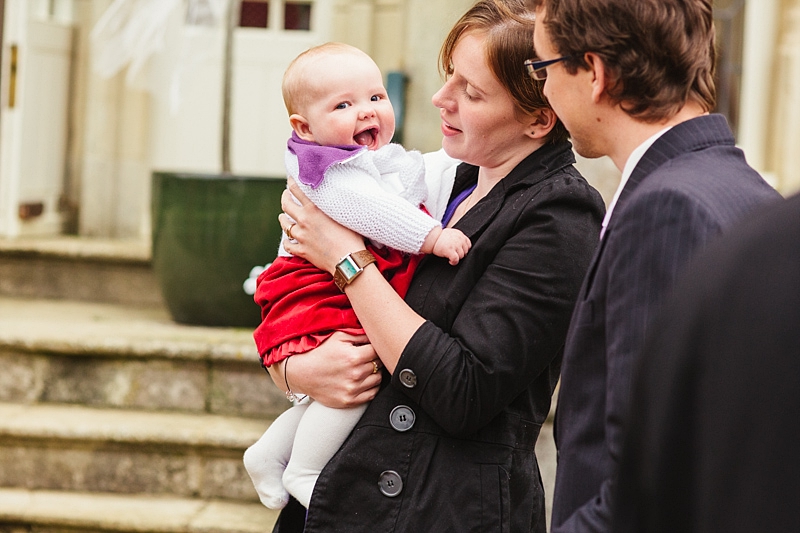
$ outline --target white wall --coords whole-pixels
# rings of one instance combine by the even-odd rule
[[[221,29],[184,25],[178,17],[172,22],[167,50],[154,61],[158,83],[151,109],[151,164],[154,169],[214,173],[221,172],[221,145],[223,33]],[[231,166],[234,174],[284,176],[283,155],[290,130],[280,88],[283,73],[291,60],[303,50],[327,40],[329,34],[330,0],[318,0],[313,9],[312,31],[286,31],[269,29],[239,28],[234,33],[234,62],[231,133]]]

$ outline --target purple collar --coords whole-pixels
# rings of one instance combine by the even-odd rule
[[[452,200],[447,207],[444,215],[441,222],[442,227],[446,227],[453,215],[457,207],[476,189],[477,183],[476,183],[463,191]]]
[[[324,146],[300,138],[293,132],[287,143],[288,150],[298,157],[299,171],[298,180],[302,183],[316,189],[324,179],[324,173],[331,165],[352,158],[357,152],[368,149],[363,146],[356,145]]]

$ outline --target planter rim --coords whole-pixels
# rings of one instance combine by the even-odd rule
[[[168,176],[174,178],[190,180],[192,179],[199,180],[214,180],[223,179],[246,180],[276,181],[280,180],[283,181],[287,180],[285,176],[270,176],[247,174],[240,174],[232,173],[228,174],[207,172],[178,171],[160,170],[152,170],[152,175],[159,175]]]

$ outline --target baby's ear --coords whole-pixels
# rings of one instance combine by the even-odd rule
[[[315,142],[315,140],[310,128],[308,121],[302,116],[298,114],[292,114],[289,118],[290,124],[297,136],[306,141]]]

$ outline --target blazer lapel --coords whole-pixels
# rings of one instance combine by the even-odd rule
[[[724,116],[717,114],[703,116],[683,122],[673,127],[658,139],[645,153],[633,171],[620,196],[614,209],[615,214],[612,218],[606,231],[607,234],[612,228],[615,216],[622,212],[626,202],[642,181],[664,163],[682,154],[715,145],[734,145],[734,140]]]
[[[682,154],[716,145],[734,145],[734,139],[724,116],[716,114],[702,116],[676,125],[659,138],[645,153],[634,169],[619,197],[609,224],[591,262],[585,278],[579,299],[586,299],[591,288],[605,245],[614,229],[615,222],[623,211],[625,205],[638,186],[662,164]]]
[[[498,182],[489,193],[467,212],[454,226],[472,240],[487,226],[492,222],[510,194],[515,190],[521,187],[527,187],[544,179],[554,172],[573,164],[575,160],[571,150],[571,145],[567,143],[561,143],[557,145],[545,145],[529,155],[521,162],[505,177]],[[471,165],[463,164],[458,167],[451,199],[471,185],[477,182],[478,168]]]

